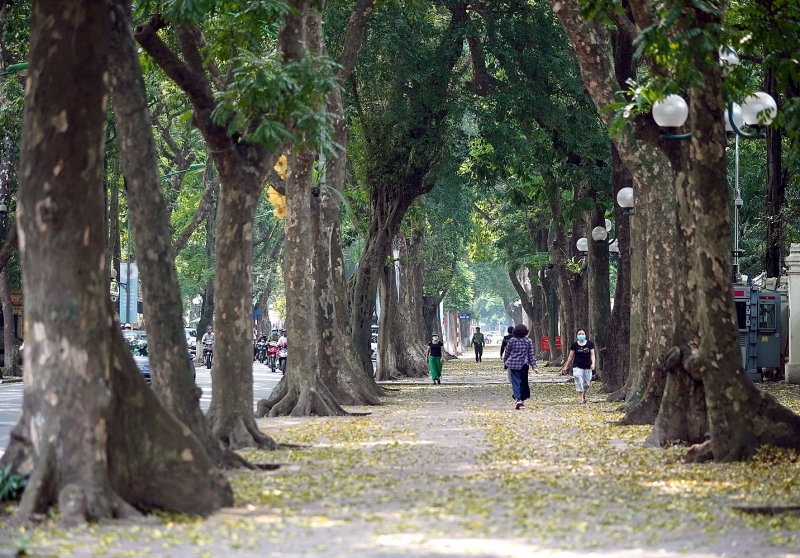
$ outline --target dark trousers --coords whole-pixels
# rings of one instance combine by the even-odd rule
[[[474,346],[476,362],[481,362],[482,358],[483,350],[483,345],[481,344],[476,344],[472,345]]]
[[[526,366],[521,369],[511,369],[510,372],[513,396],[515,400],[526,400],[530,398],[530,389],[528,379],[528,367]]]

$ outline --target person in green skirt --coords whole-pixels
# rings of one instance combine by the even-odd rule
[[[443,351],[443,343],[440,341],[437,333],[432,333],[432,341],[428,344],[427,357],[429,369],[433,383],[436,384],[441,384],[442,363]]]

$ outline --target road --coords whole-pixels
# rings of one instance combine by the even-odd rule
[[[8,444],[11,430],[18,420],[21,411],[23,394],[23,385],[15,384],[0,385],[0,456],[2,456]],[[255,362],[253,367],[254,383],[254,410],[258,400],[269,396],[281,377],[281,373],[272,373],[268,367]],[[200,404],[203,411],[207,412],[211,399],[211,380],[210,371],[202,366],[197,368],[196,384],[203,389],[203,393]]]

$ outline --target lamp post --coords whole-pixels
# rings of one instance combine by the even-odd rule
[[[191,164],[188,168],[182,170],[171,172],[160,176],[160,180],[174,176],[194,171],[203,171],[206,167],[205,163]]]
[[[397,298],[398,303],[400,299],[400,265],[399,267],[400,250],[394,247],[392,251],[394,259],[395,274]]]

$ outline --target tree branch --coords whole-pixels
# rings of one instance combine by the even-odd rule
[[[218,178],[206,181],[206,185],[196,212],[192,220],[178,236],[173,245],[173,254],[176,255],[182,250],[188,240],[200,224],[204,220],[213,204],[214,200],[214,192],[219,182]]]
[[[352,11],[346,32],[342,52],[337,61],[341,68],[336,71],[337,78],[341,84],[345,83],[349,78],[353,70],[361,49],[367,20],[374,11],[375,7],[375,0],[359,0]]]
[[[157,14],[146,24],[137,26],[134,36],[139,45],[145,50],[162,69],[187,95],[194,108],[194,117],[207,142],[212,150],[219,151],[230,149],[232,142],[224,128],[213,123],[211,115],[216,105],[211,88],[203,73],[202,60],[196,47],[191,44],[191,37],[184,31],[177,34],[183,37],[182,46],[188,50],[189,65],[183,62],[158,36],[157,30],[164,26]],[[200,60],[200,73],[190,66],[196,65]]]

